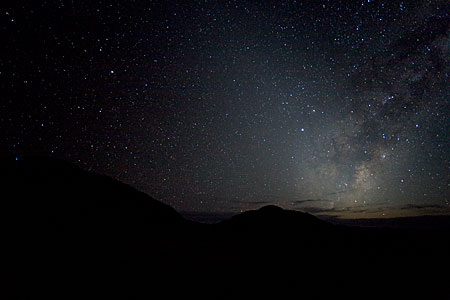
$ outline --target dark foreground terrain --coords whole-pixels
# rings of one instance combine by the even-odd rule
[[[2,160],[1,181],[2,198],[1,205],[1,294],[1,299],[83,299],[87,298],[152,299],[186,298],[193,299],[260,299],[319,299],[375,298],[388,299],[450,299],[449,269],[450,253],[449,227],[426,229],[404,229],[362,228],[333,225],[308,214],[267,206],[255,211],[249,211],[215,225],[208,225],[186,220],[172,208],[128,186],[108,177],[87,172],[65,162],[46,158],[14,158]]]

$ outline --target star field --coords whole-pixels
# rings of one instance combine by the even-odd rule
[[[2,11],[3,52],[0,68],[1,96],[1,154],[19,156],[29,154],[51,155],[71,161],[85,168],[117,178],[182,211],[235,212],[270,204],[314,213],[344,217],[398,216],[449,213],[449,137],[450,7],[447,1],[367,1],[142,1],[44,1],[32,4],[18,0]]]

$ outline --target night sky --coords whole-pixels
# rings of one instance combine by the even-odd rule
[[[450,3],[445,1],[204,1],[13,1],[1,8],[0,109],[0,154],[18,157],[33,154],[58,157],[75,163],[83,168],[114,177],[182,211],[201,212],[237,212],[272,204],[315,214],[351,218],[401,216],[450,213],[450,119]]]

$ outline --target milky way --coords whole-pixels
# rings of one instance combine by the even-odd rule
[[[182,211],[213,212],[236,212],[271,204],[318,214],[346,217],[398,216],[449,213],[449,134],[450,8],[447,1],[371,1],[171,1],[137,2],[47,1],[42,4],[16,3],[2,12],[3,54],[1,64],[1,154],[18,156],[29,154],[50,155],[71,161],[84,168],[115,177]]]

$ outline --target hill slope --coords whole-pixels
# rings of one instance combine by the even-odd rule
[[[265,298],[328,298],[340,295],[359,297],[368,291],[375,295],[416,296],[418,287],[428,294],[446,295],[448,290],[437,270],[449,265],[449,231],[414,230],[362,229],[331,225],[309,214],[268,206],[241,214],[215,225],[203,225],[185,220],[172,208],[128,186],[108,177],[85,171],[65,162],[47,158],[24,157],[17,160],[9,158],[2,161],[1,184],[2,193],[0,230],[3,244],[0,274],[4,278],[2,292],[22,299],[75,298],[85,297],[108,298],[158,298],[190,297],[210,299]]]
[[[26,157],[19,159],[5,159],[1,162],[2,168],[2,192],[8,196],[2,203],[2,211],[15,217],[39,218],[43,216],[52,216],[56,217],[69,215],[107,212],[111,214],[116,213],[128,217],[128,221],[134,222],[141,221],[149,224],[168,223],[181,223],[184,219],[171,207],[166,205],[131,187],[109,177],[86,171],[64,161],[51,158],[35,157]]]

